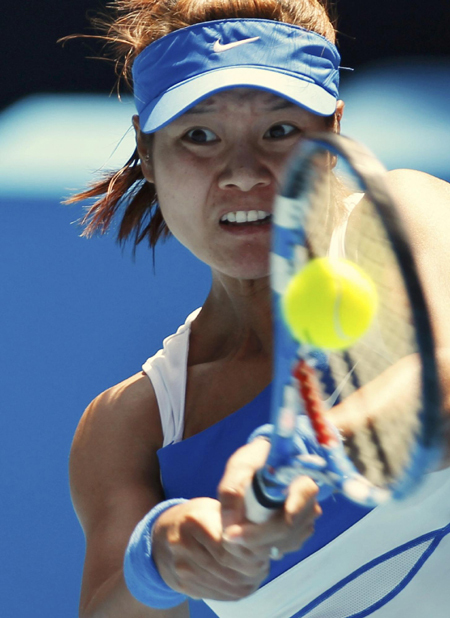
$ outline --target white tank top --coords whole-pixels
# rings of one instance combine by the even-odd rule
[[[163,340],[163,348],[145,362],[142,368],[152,383],[158,403],[164,440],[163,447],[182,440],[184,428],[184,417],[188,354],[189,348],[190,325],[200,311],[200,308],[190,314],[183,325],[179,327],[176,333]]]

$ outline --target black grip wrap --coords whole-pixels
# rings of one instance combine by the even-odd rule
[[[267,509],[274,510],[280,509],[284,505],[284,500],[277,499],[272,497],[267,494],[264,488],[264,483],[262,477],[263,470],[260,470],[253,476],[252,487],[256,501],[263,507]]]

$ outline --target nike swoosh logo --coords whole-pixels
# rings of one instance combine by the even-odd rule
[[[348,372],[342,381],[337,387],[333,393],[330,397],[323,401],[324,405],[329,409],[331,409],[340,395],[355,369],[356,369],[357,363],[356,363],[352,370]]]
[[[226,51],[235,47],[255,41],[261,38],[259,37],[255,37],[246,39],[237,41],[227,44],[221,44],[220,40],[216,40],[213,49],[214,52],[219,53]]]

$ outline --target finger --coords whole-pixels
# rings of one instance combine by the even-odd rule
[[[265,561],[258,552],[256,553],[246,546],[233,543],[229,543],[225,540],[219,543],[216,542],[212,543],[209,539],[204,537],[201,533],[195,533],[196,541],[206,553],[199,559],[199,563],[205,566],[211,565],[212,561],[217,564],[226,568],[247,575],[255,574],[265,567]],[[194,551],[192,544],[188,551]]]
[[[316,500],[319,490],[317,484],[310,478],[306,476],[301,476],[294,480],[290,486],[284,509],[286,518],[288,524],[294,525],[298,522],[304,521],[307,518],[313,517],[314,519],[322,514],[322,511]]]
[[[192,500],[178,509],[178,519],[174,520],[174,513],[170,514],[170,509],[161,515],[159,523],[164,529],[162,548],[158,558],[153,556],[162,577],[173,588],[190,596],[216,598],[226,600],[240,598],[254,591],[267,575],[269,562],[254,557],[250,560],[250,553],[242,552],[237,556],[227,551],[222,542],[222,524],[219,501],[202,498]],[[158,536],[155,526],[154,547]]]
[[[241,581],[235,584],[230,584],[217,580],[205,571],[201,577],[195,577],[192,581],[187,581],[185,589],[179,591],[194,599],[206,599],[226,601],[236,601],[252,594],[258,590],[261,582],[254,582],[245,584]]]
[[[322,512],[316,501],[316,496],[318,492],[318,486],[308,477],[300,477],[291,484],[284,509],[278,511],[265,523],[256,525],[251,523],[234,524],[225,529],[224,533],[230,543],[245,546],[258,556],[268,556],[273,545],[284,553],[297,550],[301,545],[314,531],[314,521]]]
[[[204,598],[229,601],[236,600],[254,592],[258,587],[260,582],[253,579],[245,580],[241,573],[236,573],[236,577],[224,577],[213,568],[210,565],[206,566],[195,563],[179,561],[176,566],[177,572],[177,578],[180,583],[178,587],[179,591],[193,598]]]
[[[270,444],[266,439],[259,438],[241,448],[232,455],[228,461],[224,474],[218,488],[218,498],[222,507],[222,520],[224,528],[236,523],[242,522],[246,520],[244,498],[245,494],[252,481],[255,472],[263,466],[267,458],[270,448]]]
[[[217,556],[210,553],[207,548],[198,544],[197,547],[192,546],[187,554],[178,558],[175,563],[175,568],[178,580],[188,590],[190,595],[195,591],[198,592],[206,587],[212,590],[220,590],[222,594],[231,595],[231,598],[239,598],[253,591],[267,576],[269,568],[269,562],[265,560],[254,561],[245,565],[237,560],[233,555],[223,552]],[[228,565],[231,560],[233,566]]]
[[[265,561],[248,548],[244,547],[237,547],[222,537],[222,526],[219,508],[209,512],[207,520],[201,519],[197,513],[192,519],[187,517],[182,529],[183,543],[180,555],[185,556],[192,555],[197,562],[205,568],[214,568],[215,563],[224,567],[245,575],[255,575],[265,568]]]
[[[250,522],[244,522],[240,524],[233,524],[225,528],[224,535],[228,542],[243,545],[250,549],[267,545],[270,541],[274,541],[283,534],[287,533],[290,528],[308,521],[312,521],[321,514],[321,510],[315,499],[319,490],[313,480],[306,476],[301,476],[291,484],[284,508],[274,512],[271,518],[260,524],[254,524]]]
[[[248,563],[258,563],[261,559],[260,553],[254,551],[250,548],[241,543],[236,543],[233,539],[229,539],[225,533],[222,541],[224,549],[230,554],[234,556],[245,564]]]

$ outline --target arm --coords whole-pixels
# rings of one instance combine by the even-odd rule
[[[80,618],[189,618],[187,602],[168,610],[158,610],[139,603],[128,591],[123,574],[124,555],[133,530],[152,508],[164,499],[156,453],[162,442],[162,433],[156,397],[148,378],[142,374],[133,377],[99,396],[87,409],[78,427],[73,444],[70,463],[71,490],[74,506],[85,533],[87,546],[80,604]],[[220,502],[209,498],[197,498],[165,510],[158,518],[153,533],[152,556],[160,574],[169,587],[190,597],[224,600],[234,600],[252,593],[266,577],[269,565],[268,549],[254,551],[234,544],[228,545],[223,541]]]
[[[444,181],[424,173],[410,170],[395,170],[388,174],[390,185],[414,247],[419,270],[431,315],[443,388],[444,410],[450,420],[450,250],[450,184]],[[448,440],[450,445],[450,429],[448,429]]]
[[[450,322],[449,318],[450,294],[450,184],[427,174],[411,170],[395,170],[388,173],[388,181],[413,245],[420,274],[433,322],[437,348],[441,349],[450,348]]]
[[[450,322],[449,318],[450,296],[450,244],[447,240],[450,236],[450,184],[424,173],[410,170],[395,170],[387,174],[388,182],[413,248],[419,273],[427,300],[433,327],[443,395],[443,410],[448,420],[445,429],[450,451]],[[412,357],[403,360],[371,384],[367,384],[361,392],[347,399],[344,404],[337,406],[330,412],[329,417],[345,435],[357,424],[361,406],[361,397],[367,394],[370,416],[375,416],[387,408],[383,399],[391,397],[393,392],[403,393],[418,383],[418,367]],[[359,210],[357,206],[350,217],[349,225],[354,217],[358,218]]]
[[[122,567],[125,550],[134,527],[154,505],[163,499],[156,453],[162,441],[162,432],[154,392],[146,376],[138,375],[100,395],[87,409],[76,432],[72,448],[70,462],[71,492],[74,506],[86,536],[86,553],[80,604],[80,618],[124,618],[189,618],[187,603],[169,610],[155,610],[140,604],[128,591],[123,578]]]
[[[438,361],[443,392],[443,411],[447,418],[445,429],[448,447],[446,458],[446,466],[450,461],[450,388],[450,241],[450,184],[425,173],[409,170],[395,170],[388,174],[392,192],[396,200],[414,246],[419,270],[431,314],[436,344]]]

